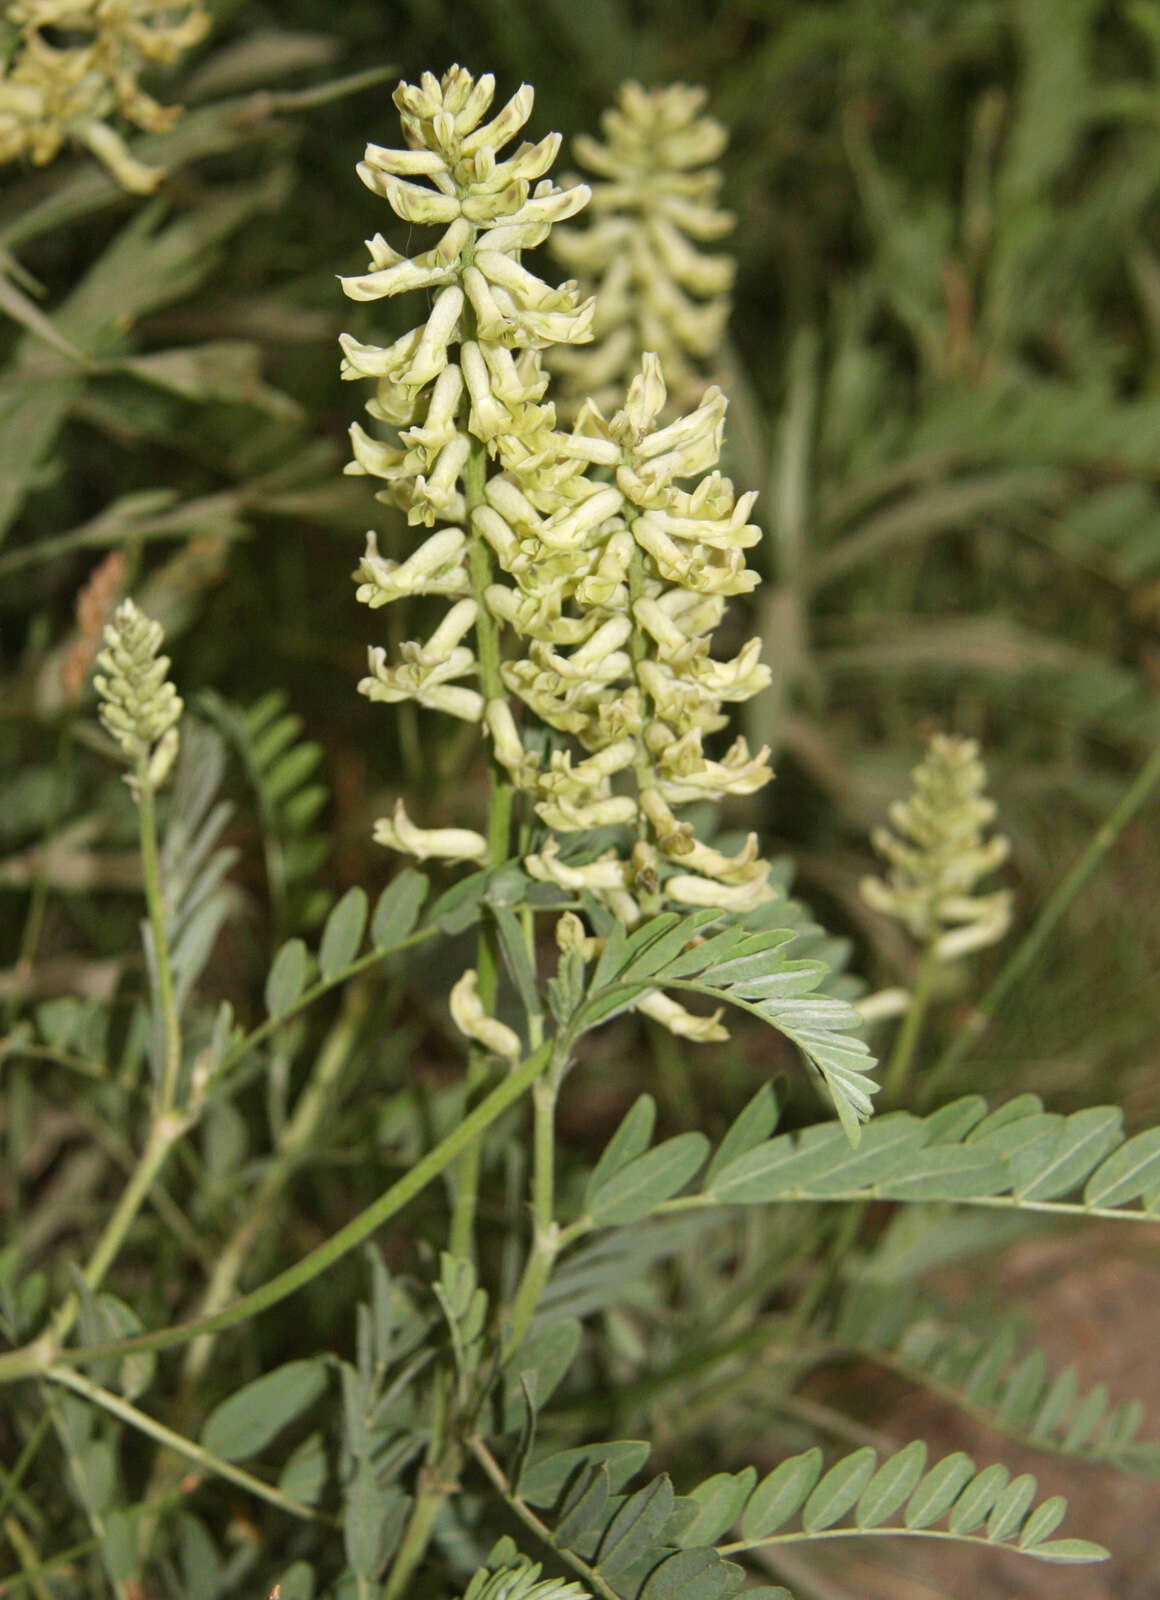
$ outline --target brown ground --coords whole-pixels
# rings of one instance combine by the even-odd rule
[[[908,1389],[889,1419],[889,1434],[898,1439],[925,1438],[934,1456],[963,1448],[981,1465],[1000,1459],[1014,1472],[1035,1472],[1042,1497],[1063,1493],[1069,1498],[1069,1516],[1058,1534],[1094,1539],[1114,1552],[1112,1561],[1102,1565],[1063,1568],[1005,1552],[931,1541],[891,1541],[888,1549],[858,1540],[821,1566],[810,1551],[810,1571],[823,1580],[814,1587],[815,1600],[1160,1600],[1160,1485],[1126,1478],[1109,1470],[1024,1448],[920,1392]],[[1039,1338],[1056,1368],[1075,1362],[1083,1385],[1106,1382],[1114,1401],[1139,1397],[1147,1411],[1141,1437],[1160,1436],[1160,1253],[1149,1233],[1111,1224],[1016,1245],[997,1265],[997,1289],[1004,1304],[1022,1303],[1033,1312]],[[940,1288],[951,1297],[972,1292],[969,1270],[944,1275]],[[799,1574],[781,1573],[803,1596],[811,1590],[804,1567]]]

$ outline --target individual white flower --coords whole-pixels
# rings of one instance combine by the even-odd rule
[[[392,817],[378,820],[374,826],[373,835],[375,842],[409,855],[420,861],[431,859],[480,862],[486,859],[488,851],[487,841],[478,833],[469,829],[453,827],[427,829],[416,826],[406,813],[404,802],[400,799],[396,803]]]
[[[467,969],[455,984],[450,995],[450,1007],[452,1018],[461,1033],[490,1052],[515,1065],[520,1060],[522,1049],[520,1038],[511,1028],[486,1013],[478,992],[478,973],[473,969]]]

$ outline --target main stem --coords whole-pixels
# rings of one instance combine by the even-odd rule
[[[469,553],[469,567],[477,614],[475,626],[480,688],[486,702],[504,697],[505,691],[500,671],[499,627],[487,606],[486,591],[493,577],[489,550],[483,538],[472,536]],[[454,1183],[454,1203],[448,1250],[452,1255],[467,1258],[474,1256],[474,1235],[480,1172],[481,1145],[475,1140],[458,1163]],[[489,762],[488,866],[501,866],[508,856],[514,792],[507,773],[491,750]],[[485,1011],[492,1011],[498,989],[499,953],[495,929],[485,915],[479,935],[476,964],[479,996]],[[463,478],[468,527],[474,511],[483,504],[486,475],[486,449],[481,441],[473,439]],[[488,1079],[490,1057],[477,1047],[470,1051],[466,1084],[468,1109]]]
[[[883,1078],[883,1104],[892,1109],[902,1105],[913,1065],[916,1049],[933,991],[939,963],[933,939],[925,948],[919,962],[916,978],[909,1003]]]
[[[158,986],[158,1001],[162,1016],[163,1052],[158,1089],[158,1103],[162,1114],[170,1112],[175,1107],[181,1060],[181,1041],[168,943],[157,840],[154,788],[146,773],[145,761],[138,762],[137,781],[140,842],[145,894]]]

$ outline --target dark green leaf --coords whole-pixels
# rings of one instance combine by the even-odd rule
[[[280,1017],[291,1010],[305,988],[309,970],[309,959],[305,944],[301,939],[295,938],[285,943],[276,955],[266,981],[265,996],[267,1011],[272,1018]]]
[[[319,952],[319,967],[324,980],[331,981],[349,966],[356,956],[361,945],[366,925],[368,908],[365,892],[359,887],[352,887],[342,898],[329,914],[323,930]]]
[[[659,1538],[667,1522],[674,1500],[673,1488],[667,1475],[662,1475],[631,1496],[619,1509],[606,1530],[600,1544],[596,1570],[615,1584],[615,1575],[626,1570],[637,1560],[647,1554]]]
[[[428,893],[429,881],[426,876],[412,868],[407,867],[397,874],[378,899],[371,923],[371,940],[377,950],[393,949],[414,931],[419,913]]]
[[[742,1515],[741,1532],[745,1542],[755,1543],[774,1534],[804,1503],[816,1485],[821,1474],[823,1460],[821,1450],[815,1447],[805,1453],[789,1458],[768,1474],[755,1489]]]
[[[744,1571],[735,1564],[723,1561],[716,1551],[709,1549],[684,1549],[665,1559],[652,1571],[640,1592],[639,1600],[721,1600],[737,1591],[744,1582]]]
[[[684,1187],[702,1166],[709,1151],[709,1143],[703,1134],[692,1132],[676,1136],[631,1162],[593,1194],[588,1206],[588,1214],[598,1226],[627,1224],[645,1216]]]
[[[802,1526],[807,1533],[815,1533],[831,1526],[842,1518],[856,1503],[873,1476],[877,1465],[876,1452],[867,1446],[853,1452],[830,1469],[816,1486],[802,1510]]]
[[[547,1507],[553,1505],[567,1482],[580,1467],[599,1462],[605,1465],[612,1493],[617,1491],[636,1474],[648,1459],[650,1447],[645,1441],[616,1441],[603,1444],[575,1447],[550,1454],[531,1464],[525,1471],[519,1483],[519,1493],[526,1502],[536,1507]]]
[[[228,1461],[244,1460],[257,1454],[287,1425],[310,1407],[326,1388],[326,1367],[321,1359],[292,1361],[250,1382],[218,1405],[210,1414],[202,1430],[201,1442],[205,1449]]]

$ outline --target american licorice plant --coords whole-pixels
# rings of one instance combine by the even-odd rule
[[[494,80],[457,68],[396,90],[402,145],[369,145],[358,175],[399,220],[398,243],[438,230],[416,255],[373,236],[368,271],[342,283],[371,319],[397,296],[419,321],[384,344],[343,336],[344,378],[375,383],[350,464],[396,512],[355,572],[360,601],[405,617],[415,640],[370,648],[365,697],[477,730],[488,773],[486,816],[470,814],[472,787],[432,789],[416,817],[400,799],[374,833],[405,858],[373,910],[356,886],[331,910],[315,952],[293,937],[277,952],[265,984],[266,1016],[248,1026],[198,994],[226,912],[222,741],[178,699],[158,626],[125,600],[108,624],[94,682],[110,752],[128,763],[145,889],[144,988],[118,1059],[99,1017],[42,1009],[7,1038],[6,1053],[111,1081],[127,1072],[141,1152],[85,1263],[58,1286],[23,1272],[19,1239],[0,1256],[1,1372],[17,1447],[0,1477],[3,1526],[19,1567],[0,1594],[364,1599],[462,1595],[468,1600],[791,1600],[815,1593],[813,1560],[829,1541],[926,1538],[988,1545],[1048,1563],[1100,1561],[1102,1547],[1059,1533],[1065,1501],[1038,1498],[1035,1477],[957,1453],[932,1461],[923,1441],[832,1451],[850,1426],[796,1391],[818,1363],[855,1357],[906,1372],[1030,1444],[1148,1474],[1160,1468],[1137,1408],[1053,1374],[1012,1323],[956,1321],[915,1286],[904,1257],[947,1258],[951,1228],[976,1211],[1160,1221],[1160,1129],[1125,1137],[1114,1106],[1058,1116],[1027,1095],[991,1109],[975,1095],[916,1114],[940,1067],[923,1060],[922,1029],[945,969],[1007,931],[1007,892],[977,889],[1003,862],[975,746],[938,738],[877,842],[891,870],[865,894],[913,935],[921,955],[913,991],[859,999],[840,944],[814,926],[753,834],[719,833],[719,816],[770,781],[769,755],[730,733],[731,710],[767,687],[759,640],[724,645],[731,601],[755,589],[753,499],[719,473],[727,401],[711,386],[673,417],[662,352],[646,350],[615,405],[587,400],[560,427],[550,391],[555,352],[590,343],[598,309],[572,281],[552,287],[524,259],[590,198],[551,179],[559,136],[512,145],[534,110],[527,85],[493,113]],[[241,1291],[348,1083],[377,973],[398,997],[412,952],[432,961],[438,940],[464,958],[439,1004],[462,1048],[458,1082],[393,1104],[406,1167],[373,1202],[275,1276]],[[648,1029],[667,1054],[717,1044],[744,1013],[785,1040],[817,1092],[814,1121],[779,1133],[779,1094],[764,1082],[716,1143],[692,1126],[654,1142],[655,1103],[641,1095],[601,1150],[577,1152],[558,1136],[557,1113],[613,1038]],[[284,1363],[263,1371],[275,1325],[232,1367],[230,1333],[320,1281],[371,1236],[367,1300],[345,1321],[328,1305],[335,1352],[310,1353],[282,1322]],[[664,1405],[674,1470],[712,1431],[713,1407],[752,1409],[733,1434],[743,1450],[762,1420],[757,1463],[722,1453],[701,1482],[645,1472],[650,1443],[619,1433]],[[134,1295],[126,1262],[151,1204],[205,1267],[193,1300]],[[662,186],[721,147],[681,133],[700,98],[642,100]],[[238,1097],[265,1078],[274,1083],[270,1148],[246,1163]],[[883,1112],[866,1027],[899,1017]],[[57,1460],[62,1487],[51,1520],[25,1486],[40,1455]],[[616,140],[601,148],[602,239],[616,238]],[[172,1198],[202,1182],[211,1199],[191,1209],[221,1240],[207,1253]],[[346,996],[310,1051],[304,1016],[335,989]],[[888,1226],[864,1229],[870,1201],[890,1203]],[[639,213],[643,156],[623,186]],[[662,235],[673,261],[690,265],[671,226]],[[715,266],[703,292],[723,292],[729,272]],[[292,1102],[286,1084],[296,1054],[304,1074]],[[407,1231],[385,1231],[412,1201]]]

